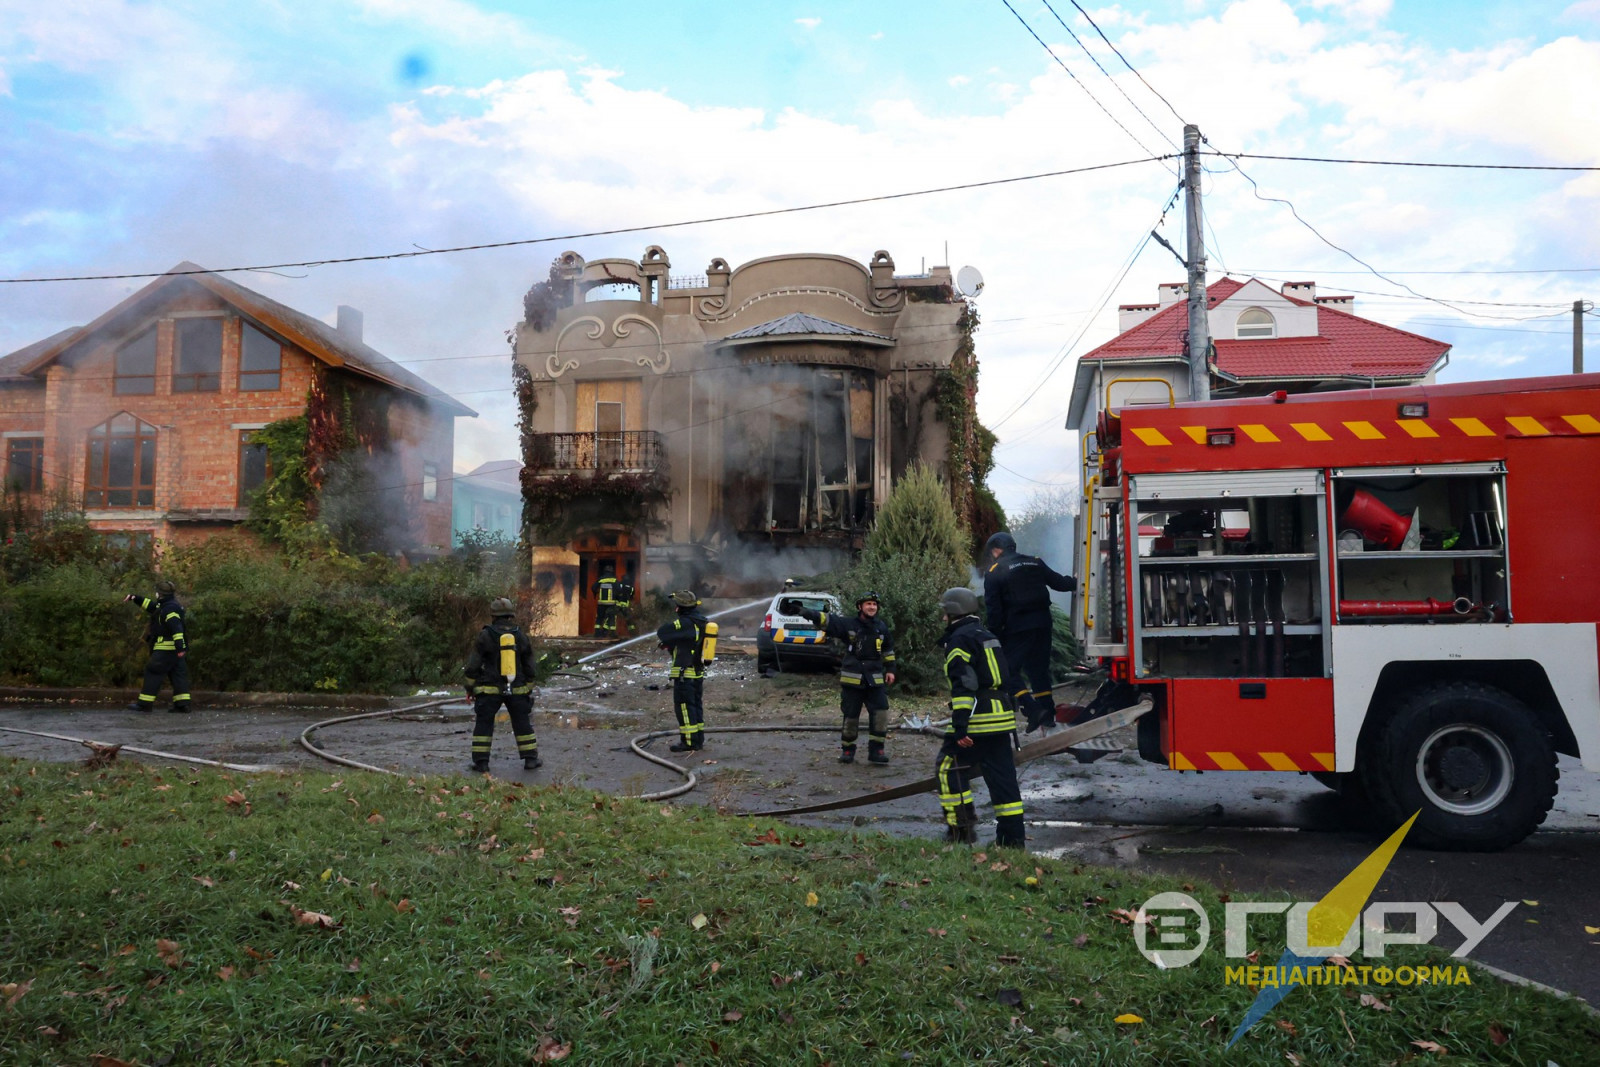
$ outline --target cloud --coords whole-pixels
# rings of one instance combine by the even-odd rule
[[[1600,21],[1600,0],[1579,0],[1565,8],[1559,17],[1563,20],[1591,20]]]
[[[1329,11],[1351,22],[1369,25],[1374,24],[1387,17],[1392,8],[1393,0],[1306,0],[1313,9]]]
[[[794,23],[808,30],[814,30],[821,25],[822,21],[821,17],[801,17],[795,19]]]
[[[947,83],[949,86],[957,88],[969,85],[972,79],[968,76],[963,74],[959,74],[950,77]]]
[[[885,34],[881,31],[877,31],[869,35],[869,40],[875,41],[882,40]]]

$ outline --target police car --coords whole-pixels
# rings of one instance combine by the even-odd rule
[[[830,593],[787,590],[774,596],[769,604],[757,637],[758,669],[763,674],[774,673],[799,664],[821,667],[837,667],[841,655],[837,643],[829,640],[823,632],[803,616],[786,613],[780,609],[780,602],[794,601],[803,608],[838,615],[841,611],[840,601]]]

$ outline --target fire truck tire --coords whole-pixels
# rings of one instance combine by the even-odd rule
[[[1498,851],[1522,841],[1542,823],[1553,803],[1559,775],[1552,737],[1528,706],[1504,691],[1475,682],[1452,682],[1411,691],[1400,699],[1393,714],[1372,739],[1358,775],[1382,823],[1391,830],[1418,812],[1407,843],[1420,847],[1448,851]]]

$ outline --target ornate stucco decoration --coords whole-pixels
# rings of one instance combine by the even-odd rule
[[[765,291],[748,298],[731,310],[727,310],[727,297],[723,296],[702,298],[699,302],[700,316],[711,321],[719,321],[733,317],[746,309],[763,301],[777,297],[801,295],[821,296],[839,299],[867,315],[878,317],[891,317],[897,314],[900,308],[898,300],[892,308],[869,306],[853,294],[837,288],[816,286],[789,286]]]
[[[554,350],[546,359],[545,370],[549,378],[557,378],[566,372],[578,368],[581,362],[595,363],[612,361],[629,363],[649,369],[653,374],[662,375],[670,368],[671,358],[665,348],[659,328],[650,319],[637,314],[625,313],[618,316],[608,327],[605,321],[595,316],[585,315],[574,319],[561,329],[556,338]],[[564,359],[562,349],[567,333],[583,326],[583,338],[593,346],[580,346],[576,352],[569,348]],[[613,346],[632,337],[635,331],[634,323],[642,325],[647,335],[643,341],[624,344],[625,351],[613,351]]]

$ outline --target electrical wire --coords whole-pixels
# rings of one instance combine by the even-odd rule
[[[1174,150],[1181,147],[1169,136],[1132,100],[1072,29],[1062,18],[1048,0],[1043,0],[1045,6],[1069,35],[1096,67],[1117,90],[1128,103]]]
[[[1600,172],[1600,166],[1585,166],[1479,163],[1385,160],[1222,152],[1213,148],[1211,152],[1202,152],[1201,155],[1212,155],[1231,160],[1250,159],[1357,165],[1449,169],[1565,172]]]
[[[1152,86],[1127,59],[1101,29],[1089,13],[1075,0],[1071,0],[1072,4],[1129,71],[1134,74],[1145,87],[1160,100],[1182,125],[1189,124],[1175,109],[1169,100]]]
[[[22,284],[155,278],[171,275],[207,275],[405,259],[472,251],[506,248],[753,219],[888,201],[1102,171],[1151,162],[1164,162],[1176,157],[1152,153],[1144,158],[894,193],[668,222],[531,238],[390,253],[362,255],[257,265],[165,271],[35,277],[0,277],[0,284]]]
[[[1131,140],[1152,157],[1164,160],[1176,158],[1172,155],[1158,156],[1147,146],[1101,102],[1082,80],[1075,74],[1011,4],[1010,0],[1000,0],[1017,20],[1038,43],[1114,124],[1118,126]]]

